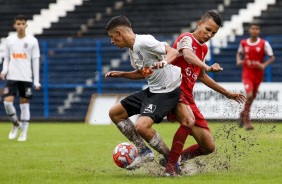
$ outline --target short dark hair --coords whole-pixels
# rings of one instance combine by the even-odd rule
[[[261,27],[259,26],[261,25],[257,22],[253,22],[249,23],[249,28],[253,26]]]
[[[206,12],[202,15],[201,19],[203,22],[207,20],[208,19],[212,19],[217,25],[221,27],[222,25],[222,21],[221,17],[217,11],[215,10],[210,10]]]
[[[131,23],[127,17],[122,15],[118,15],[120,16],[116,16],[112,18],[111,19],[107,24],[105,28],[106,28],[107,32],[108,31],[118,26],[125,26],[131,28]]]
[[[22,20],[27,21],[27,17],[24,15],[18,15],[14,17],[14,23],[18,20]]]

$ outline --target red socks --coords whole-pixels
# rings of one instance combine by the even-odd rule
[[[186,160],[194,158],[201,155],[205,155],[203,151],[200,148],[198,144],[195,144],[182,151],[181,155],[183,160]]]
[[[173,139],[172,147],[170,153],[169,160],[167,164],[168,168],[170,166],[176,167],[175,166],[179,158],[185,143],[186,139],[191,132],[191,129],[185,126],[183,126],[181,125],[176,132]]]

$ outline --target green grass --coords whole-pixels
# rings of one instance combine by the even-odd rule
[[[266,123],[268,124],[256,123],[254,131],[247,131],[237,128],[236,124],[230,123],[211,123],[210,127],[214,136],[217,148],[217,151],[211,155],[199,157],[195,160],[201,161],[204,164],[196,175],[171,178],[165,178],[152,174],[158,167],[157,163],[152,163],[150,167],[133,172],[129,172],[116,166],[112,160],[112,151],[117,144],[126,140],[114,126],[93,126],[85,124],[78,124],[66,123],[62,124],[50,123],[34,123],[30,125],[27,142],[22,142],[12,141],[8,140],[8,133],[11,127],[11,123],[0,123],[0,184],[7,184],[20,183],[29,184],[49,183],[56,184],[93,183],[97,184],[132,183],[136,184],[141,183],[149,183],[160,184],[175,183],[179,184],[184,183],[207,183],[209,184],[220,183],[224,184],[229,183],[252,183],[256,184],[261,183],[281,183],[282,179],[282,123]],[[170,148],[173,135],[179,124],[167,124],[154,125],[154,127],[161,135]],[[194,143],[193,138],[189,136],[186,146]]]

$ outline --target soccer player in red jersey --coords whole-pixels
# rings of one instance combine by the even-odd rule
[[[274,54],[270,45],[267,41],[259,37],[260,32],[260,28],[259,24],[255,23],[250,23],[249,30],[250,38],[241,40],[239,48],[236,56],[237,62],[237,66],[243,66],[242,79],[245,88],[247,100],[246,100],[243,111],[240,113],[240,117],[239,126],[242,127],[246,124],[246,129],[249,130],[253,129],[250,119],[250,111],[252,103],[255,98],[258,91],[259,86],[263,79],[264,69],[275,60]],[[264,62],[265,55],[267,55],[270,57]]]
[[[213,152],[215,148],[215,145],[209,128],[207,122],[202,115],[196,105],[193,98],[193,88],[197,79],[209,87],[227,97],[227,98],[235,100],[240,103],[245,101],[245,97],[243,94],[230,92],[218,84],[207,75],[205,71],[220,71],[223,69],[216,63],[211,66],[212,70],[209,70],[209,66],[204,63],[204,59],[207,53],[208,49],[205,43],[211,39],[217,32],[221,24],[221,16],[215,11],[208,11],[202,15],[201,19],[199,20],[197,29],[192,33],[184,33],[178,37],[173,46],[175,48],[179,51],[179,55],[172,63],[172,64],[180,67],[182,72],[181,97],[174,111],[170,113],[167,117],[169,121],[176,121],[180,122],[180,126],[174,136],[169,159],[166,165],[165,175],[169,176],[177,174],[178,170],[176,166],[180,155],[182,160],[186,160],[191,159],[197,156],[209,154]],[[183,149],[186,139],[188,135],[193,136],[197,143],[184,150]]]

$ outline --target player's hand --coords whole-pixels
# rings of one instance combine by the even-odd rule
[[[243,103],[247,100],[246,99],[245,95],[244,95],[240,93],[235,93],[229,92],[226,96],[227,98],[232,99],[239,103]]]
[[[34,86],[35,91],[36,90],[40,90],[41,86]]]
[[[155,62],[151,68],[152,69],[156,69],[163,68],[166,64],[167,66],[167,62],[164,60],[162,61]]]
[[[6,80],[6,74],[1,73],[0,77],[2,80]]]
[[[238,60],[236,64],[238,66],[242,66],[244,62],[244,60]]]
[[[34,84],[34,89],[36,90],[40,90],[41,86],[41,84],[36,82]]]
[[[122,72],[118,71],[111,71],[105,74],[105,78],[111,78],[109,77],[115,78],[122,77]]]
[[[208,67],[207,71],[210,72],[218,72],[223,70],[223,68],[221,68],[221,67],[218,63],[214,63],[214,64]]]
[[[256,67],[259,69],[264,70],[265,69],[265,65],[261,63],[256,63]]]

